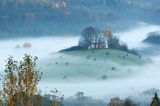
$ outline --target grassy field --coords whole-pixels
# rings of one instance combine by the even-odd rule
[[[116,50],[108,49],[96,49],[98,50],[94,50],[74,51],[70,52],[56,53],[51,55],[46,59],[40,60],[39,64],[42,68],[45,77],[44,78],[45,81],[64,81],[70,82],[86,80],[88,81],[99,80],[106,80],[116,78],[121,78],[128,77],[138,70],[138,67],[140,67],[148,62],[148,60],[143,58],[143,57],[136,56],[128,53]]]

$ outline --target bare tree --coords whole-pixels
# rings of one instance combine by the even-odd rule
[[[90,49],[95,48],[104,48],[106,44],[106,42],[105,38],[103,34],[101,34],[99,30],[93,27],[88,27],[84,29],[83,29],[81,33],[81,38],[79,42],[79,46],[83,47],[84,48]]]
[[[81,46],[89,49],[92,48],[92,44],[94,44],[95,47],[96,45],[97,41],[96,43],[98,36],[98,30],[96,28],[90,27],[86,27],[88,28],[83,29],[81,33],[81,37],[79,45],[80,43],[80,47]]]

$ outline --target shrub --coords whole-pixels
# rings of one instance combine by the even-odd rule
[[[67,79],[68,77],[67,76],[63,76],[63,79]]]
[[[105,52],[105,55],[110,55],[110,53],[109,52]]]
[[[67,66],[70,64],[67,62],[64,64]]]
[[[135,102],[128,98],[124,100],[124,102],[123,106],[139,106],[139,105],[135,103]]]
[[[105,80],[109,77],[107,75],[103,75],[101,78],[101,79]]]
[[[111,67],[111,70],[116,70],[116,68],[115,67]]]

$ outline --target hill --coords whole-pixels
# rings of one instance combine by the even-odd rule
[[[148,34],[146,39],[143,40],[143,42],[149,43],[155,45],[159,45],[160,43],[160,33],[158,32],[152,32]]]
[[[128,77],[132,74],[137,71],[135,67],[139,67],[144,64],[147,63],[147,60],[138,56],[130,54],[126,52],[116,50],[108,49],[99,49],[95,50],[85,50],[79,51],[65,52],[56,54],[52,54],[48,59],[41,60],[39,64],[43,67],[45,77],[46,76],[44,80],[51,81],[72,81],[70,82],[86,80],[88,81],[93,80],[104,80],[118,78]]]

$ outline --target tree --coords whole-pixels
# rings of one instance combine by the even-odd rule
[[[20,93],[18,89],[18,83],[17,72],[16,68],[17,70],[17,61],[15,61],[14,62],[13,57],[8,58],[6,61],[6,63],[5,68],[6,66],[5,72],[6,76],[5,74],[3,85],[3,91],[5,99],[7,99],[7,103],[8,102],[7,104],[10,106],[14,106],[19,104],[18,103]]]
[[[21,104],[23,106],[30,106],[34,104],[33,97],[35,94],[37,90],[37,86],[41,78],[42,74],[40,71],[37,71],[36,64],[38,58],[37,57],[33,57],[29,55],[26,54],[23,59],[22,61],[18,62],[13,59],[13,57],[9,57],[6,61],[5,70],[5,74],[4,78],[3,87],[4,97],[7,99],[8,103],[9,106],[18,106],[18,104]]]
[[[112,37],[113,35],[111,30],[105,30],[103,33],[106,39],[108,39]]]
[[[114,99],[113,97],[107,106],[123,106],[123,100],[119,99],[121,98],[116,97]]]
[[[153,98],[152,103],[151,101],[151,106],[160,106],[160,103],[157,92],[156,92],[154,97]]]
[[[101,35],[98,29],[97,29],[93,27],[88,27],[84,29],[83,29],[81,33],[81,37],[79,42],[79,46],[80,46],[87,49],[98,48],[104,48],[106,41],[104,35]]]
[[[81,37],[79,45],[80,43],[80,47],[81,46],[85,48],[89,48],[88,49],[92,48],[92,43],[96,44],[94,46],[96,45],[98,36],[98,29],[92,27],[88,27],[84,29],[83,29],[81,33]]]
[[[62,96],[59,98],[58,94],[59,96],[59,92],[56,88],[53,90],[51,90],[51,93],[53,93],[52,98],[52,106],[63,106],[63,96]]]
[[[109,38],[108,41],[108,47],[114,49],[116,49],[120,47],[120,42],[118,38],[114,36],[113,36]]]
[[[107,43],[108,41],[108,47],[112,49],[116,49],[129,52],[128,47],[126,44],[121,41],[115,36],[111,36],[110,39],[109,37]]]
[[[123,106],[140,106],[138,105],[133,101],[130,99],[128,98],[124,100],[124,102]]]

